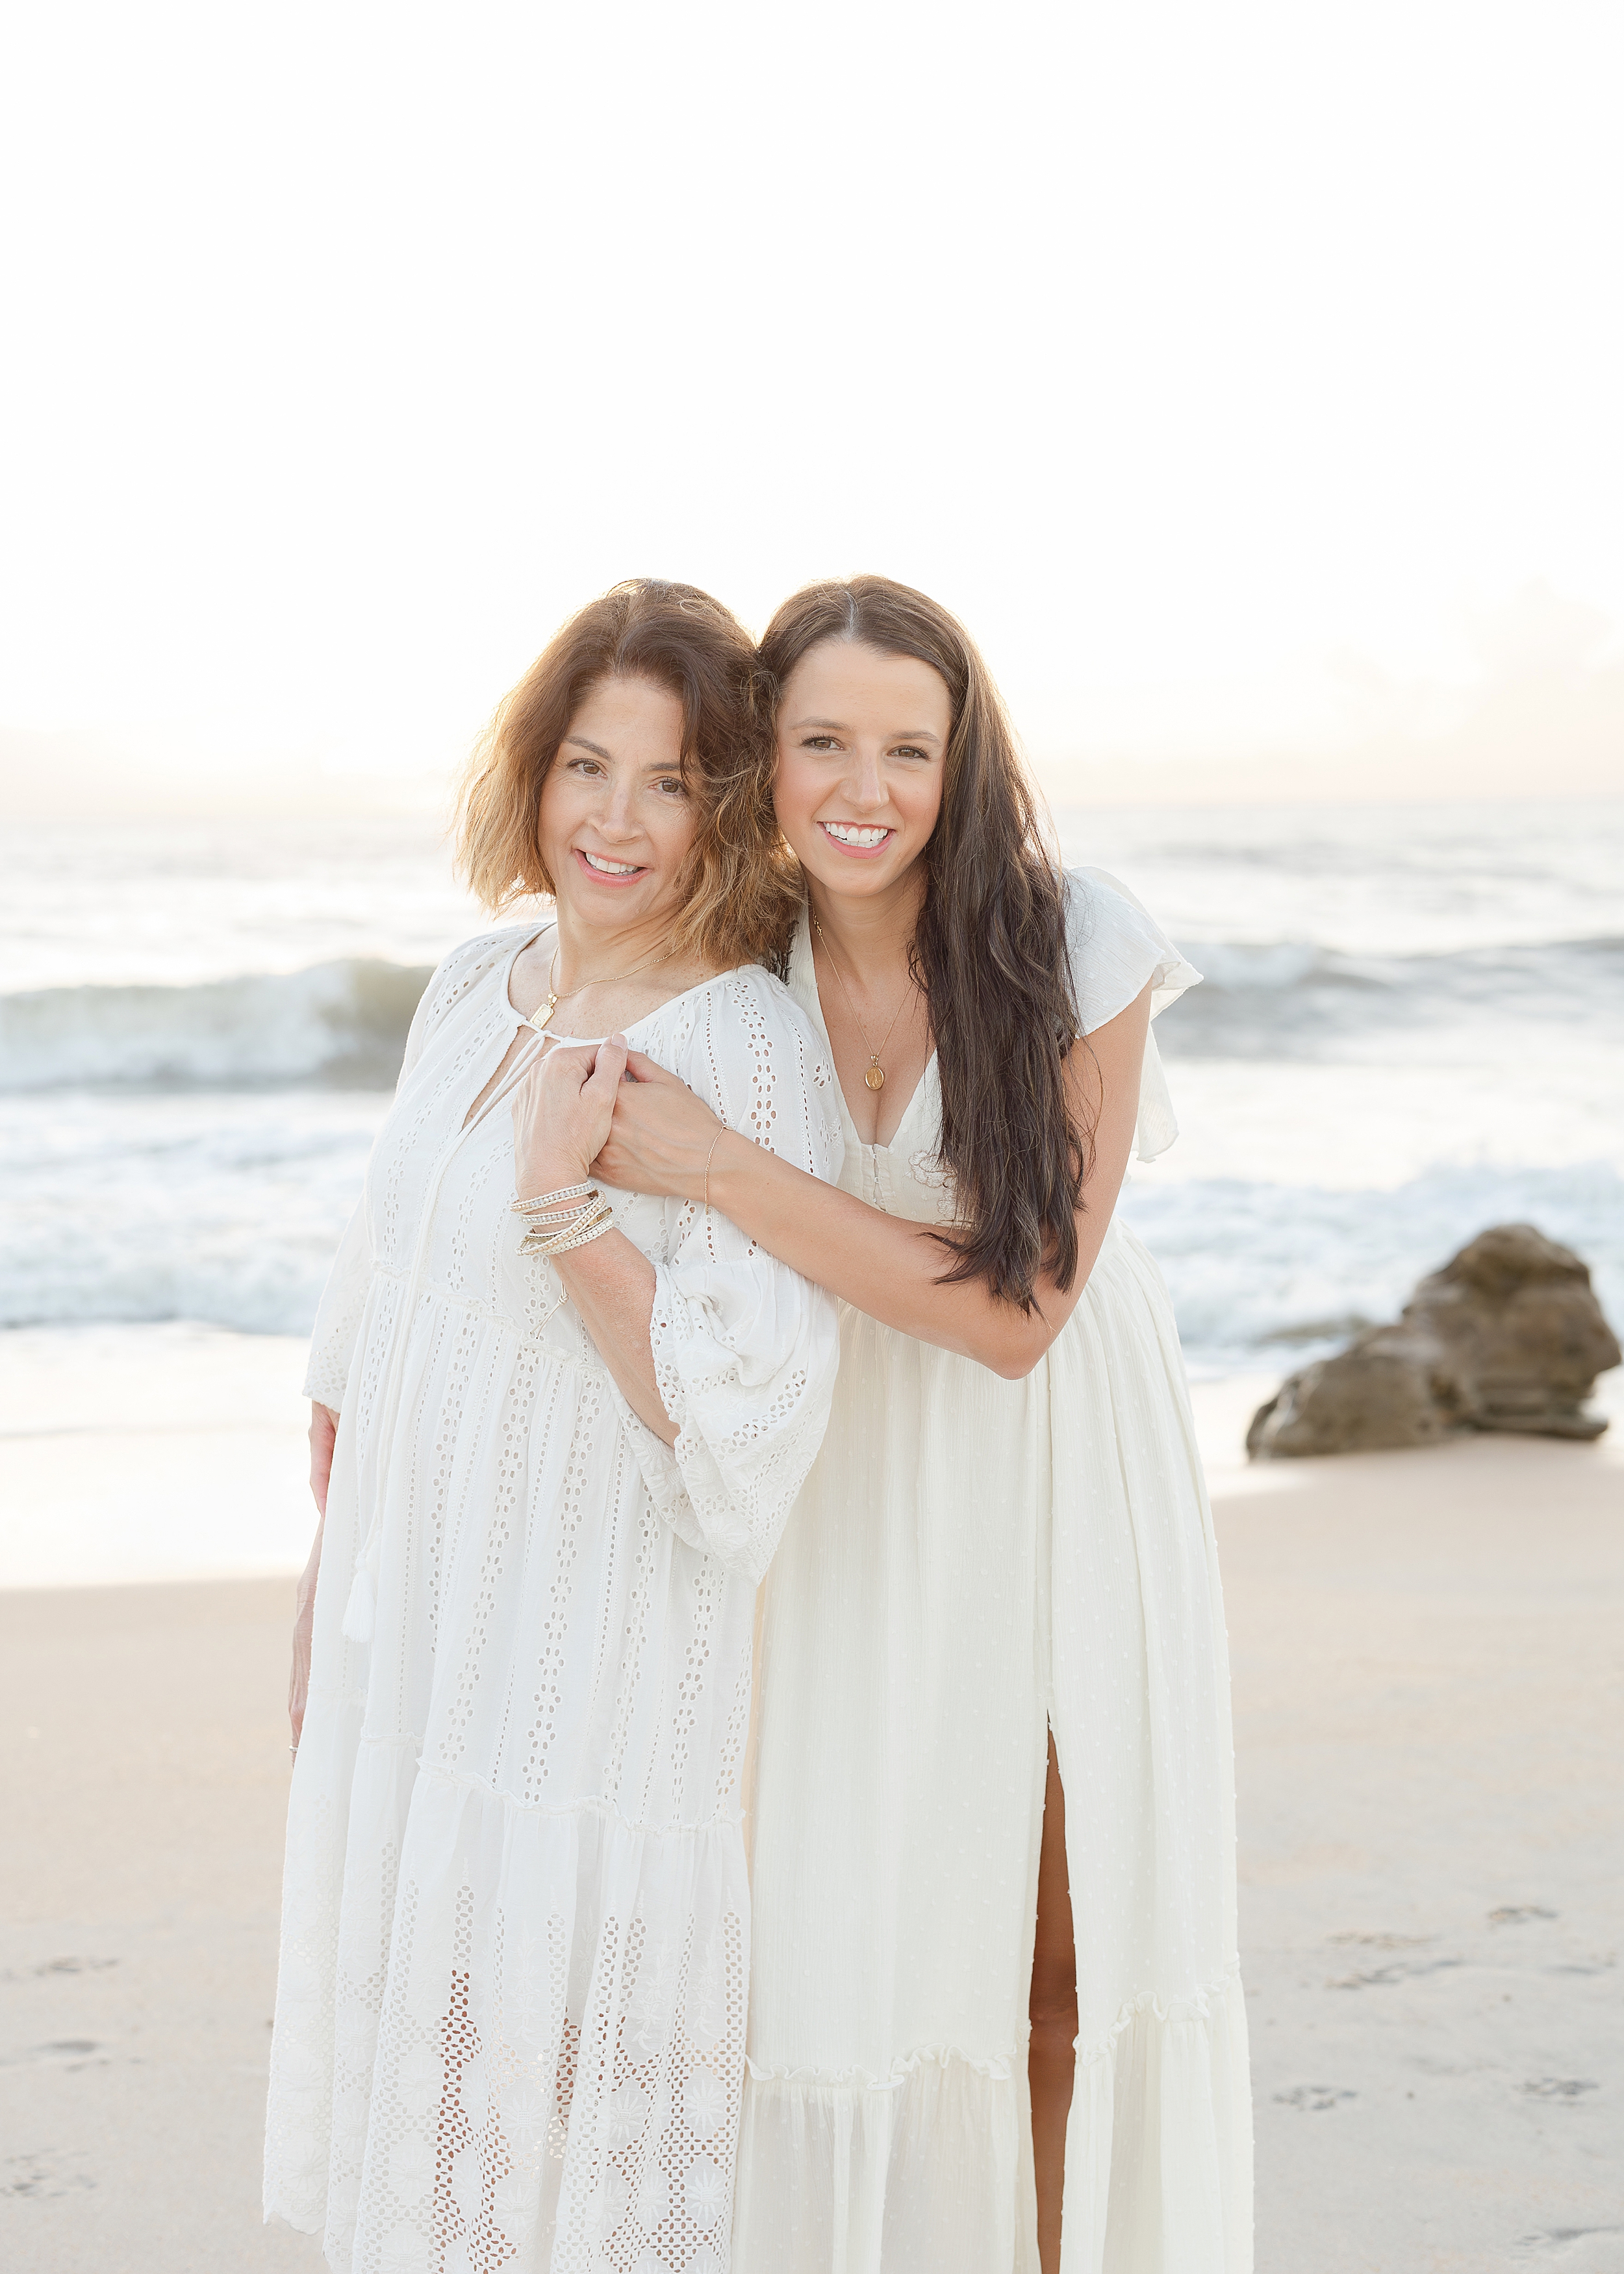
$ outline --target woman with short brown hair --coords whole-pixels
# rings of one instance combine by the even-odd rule
[[[790,891],[771,812],[770,759],[749,726],[750,643],[726,611],[694,587],[643,582],[617,587],[568,623],[499,712],[465,789],[462,862],[490,906],[545,892],[553,911],[479,937],[445,959],[414,1018],[398,1090],[320,1307],[307,1384],[325,1514],[303,1591],[291,1702],[295,1756],[267,2147],[266,2211],[322,2233],[334,2269],[631,2265],[651,2237],[673,2274],[725,2264],[742,2076],[749,1914],[736,1790],[749,1716],[753,1596],[823,1431],[838,1353],[832,1301],[740,1235],[707,1201],[661,1202],[592,1179],[631,1041],[735,1128],[817,1179],[832,1174],[840,1151],[826,1065],[810,1022],[756,960],[782,935]]]

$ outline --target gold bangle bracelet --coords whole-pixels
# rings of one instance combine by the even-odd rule
[[[703,1175],[703,1203],[707,1216],[710,1210],[710,1180],[711,1160],[722,1135],[727,1133],[727,1125],[723,1124],[718,1129],[707,1155]]]

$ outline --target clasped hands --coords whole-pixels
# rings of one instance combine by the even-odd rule
[[[596,1178],[620,1191],[697,1200],[703,1195],[706,1162],[722,1126],[715,1114],[675,1075],[628,1047],[618,1035],[595,1045],[559,1045],[547,1050],[519,1086],[513,1101],[517,1193],[525,1199]]]

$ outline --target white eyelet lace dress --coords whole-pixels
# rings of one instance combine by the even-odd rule
[[[310,1698],[291,1792],[266,2156],[265,2210],[323,2236],[329,2266],[359,2274],[606,2270],[714,2274],[727,2264],[750,1936],[738,1788],[750,1710],[754,1595],[824,1430],[838,1351],[834,1305],[716,1216],[683,1203],[611,1193],[620,1228],[656,1265],[651,1344],[663,1400],[680,1429],[673,1452],[630,1412],[548,1263],[519,1256],[508,1081],[468,1128],[463,1121],[522,1028],[507,988],[531,925],[471,941],[440,967],[414,1020],[400,1085],[318,1317],[307,1391],[341,1410],[316,1606]],[[693,989],[636,1024],[631,1038],[740,1129],[815,1175],[833,1176],[840,1144],[823,1043],[780,985],[753,967]]]
[[[1159,1271],[1132,1232],[1113,1223],[1072,1318],[1032,1375],[1013,1382],[841,1306],[841,1366],[825,1444],[763,1593],[752,1830],[755,1954],[733,2256],[748,2274],[1038,2274],[1026,2057],[1048,1725],[1052,1722],[1064,1784],[1081,2014],[1065,2165],[1064,2274],[1245,2274],[1251,2262],[1251,2130],[1245,2017],[1237,1962],[1232,1766],[1227,1653],[1214,1544],[1174,1320]],[[1157,1010],[1199,978],[1159,927],[1109,878],[1072,874],[1068,928],[1084,1028],[1100,1028],[1153,983]],[[952,1193],[936,1165],[941,1096],[934,1059],[890,1146],[864,1145],[846,1116],[842,1188],[891,1213],[927,1224],[951,1219]],[[1153,1041],[1142,1088],[1137,1150],[1149,1159],[1177,1133]],[[804,922],[789,982],[810,1018],[822,1019]]]

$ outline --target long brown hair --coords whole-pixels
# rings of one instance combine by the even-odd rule
[[[726,608],[696,587],[662,580],[635,579],[620,584],[573,615],[501,704],[471,757],[461,787],[457,867],[485,905],[499,912],[523,896],[554,892],[538,843],[542,787],[575,713],[593,685],[609,677],[643,678],[675,694],[683,704],[682,779],[699,811],[695,839],[676,883],[681,903],[673,931],[674,944],[723,968],[771,954],[799,907],[799,888],[791,860],[778,833],[771,800],[772,753],[758,730],[751,706],[756,657],[748,636]]]
[[[958,621],[923,594],[879,576],[808,585],[778,609],[758,650],[766,695],[775,712],[788,676],[808,650],[827,640],[845,640],[926,662],[947,684],[952,713],[940,815],[922,855],[927,882],[910,960],[927,997],[938,1061],[943,1110],[940,1163],[955,1178],[960,1222],[945,1239],[954,1255],[945,1283],[984,1277],[993,1293],[1030,1311],[1041,1268],[1068,1289],[1078,1264],[1077,1217],[1091,1139],[1072,1117],[1064,1081],[1066,1054],[1081,1031],[1066,951],[1064,883],[1003,704],[983,659]]]

